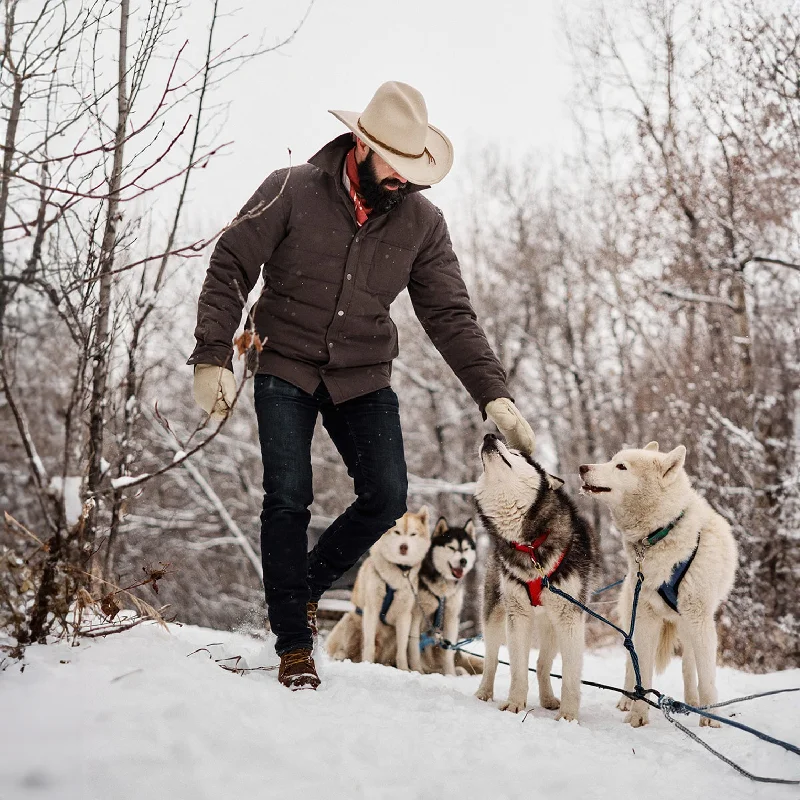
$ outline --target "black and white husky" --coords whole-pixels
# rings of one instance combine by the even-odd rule
[[[494,434],[486,434],[480,452],[484,471],[476,484],[475,499],[482,520],[491,539],[485,579],[482,618],[485,646],[484,675],[476,696],[483,701],[492,701],[499,648],[504,641],[508,643],[511,671],[509,698],[500,708],[517,713],[526,707],[528,691],[528,665],[535,620],[540,644],[537,666],[540,705],[548,709],[560,709],[557,719],[574,720],[578,718],[584,645],[585,616],[579,608],[541,586],[544,574],[554,586],[585,603],[597,572],[598,548],[594,534],[562,489],[563,481],[547,474],[537,462],[510,448]],[[561,701],[553,694],[550,673],[555,654],[561,650],[563,681]]]
[[[440,517],[434,529],[430,548],[422,564],[419,576],[418,602],[412,620],[412,638],[422,636],[422,667],[424,672],[440,672],[447,675],[456,675],[456,652],[451,649],[444,649],[431,642],[426,646],[426,636],[440,635],[450,642],[457,642],[460,618],[464,600],[464,578],[473,569],[476,559],[476,550],[474,524],[470,518],[463,527],[450,527],[444,517]]]

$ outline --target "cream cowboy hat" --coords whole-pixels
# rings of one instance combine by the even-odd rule
[[[451,142],[440,130],[429,124],[426,103],[421,93],[408,84],[391,81],[381,85],[362,113],[339,110],[329,111],[353,132],[356,136],[373,149],[398,173],[411,183],[422,185],[430,185],[440,182],[450,170],[453,160],[453,150]]]

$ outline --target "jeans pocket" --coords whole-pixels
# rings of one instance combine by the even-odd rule
[[[273,375],[262,373],[257,373],[254,377],[254,396],[256,400],[270,396],[285,397],[292,397],[307,396],[306,392],[290,383]]]

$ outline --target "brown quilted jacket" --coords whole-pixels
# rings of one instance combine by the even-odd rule
[[[187,363],[231,366],[232,338],[241,320],[244,301],[264,266],[265,286],[252,312],[257,332],[266,343],[258,363],[258,372],[275,375],[312,394],[322,379],[336,404],[390,385],[391,361],[398,354],[398,333],[389,313],[390,303],[407,287],[414,309],[427,334],[483,412],[486,403],[498,397],[509,397],[504,370],[490,347],[472,309],[442,213],[416,190],[388,213],[371,216],[360,229],[356,224],[353,204],[342,183],[343,160],[353,144],[350,133],[331,141],[304,165],[271,173],[240,212],[234,225],[221,236],[213,252],[199,301],[195,348]]]

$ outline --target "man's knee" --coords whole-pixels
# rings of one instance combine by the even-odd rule
[[[407,477],[403,476],[395,476],[377,483],[362,493],[357,500],[357,504],[363,512],[376,520],[380,520],[385,529],[389,529],[407,511],[407,496],[408,488]]]
[[[273,480],[264,482],[264,493],[262,507],[262,515],[279,512],[300,513],[307,513],[310,506],[313,501],[313,490],[303,482],[288,480]]]

